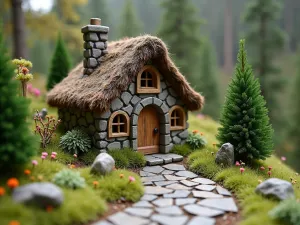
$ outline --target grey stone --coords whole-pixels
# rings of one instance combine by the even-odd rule
[[[178,97],[177,93],[170,87],[169,89],[168,87],[168,90],[170,94],[171,95],[176,98],[177,97]]]
[[[226,189],[220,186],[217,186],[216,189],[219,195],[220,194],[226,196],[231,196],[231,193]]]
[[[158,96],[159,99],[163,101],[167,98],[168,94],[168,92],[169,91],[165,90],[161,92]]]
[[[162,198],[160,199],[158,199],[152,202],[155,206],[162,207],[172,206],[173,204],[173,199],[169,198],[168,199]]]
[[[107,129],[107,121],[105,120],[96,120],[95,123],[96,130],[99,132],[104,131],[108,130]]]
[[[171,215],[176,216],[183,215],[183,211],[177,206],[169,206],[167,207],[162,207],[153,209],[157,212],[157,213],[167,215]]]
[[[196,178],[191,181],[201,184],[211,185],[215,184],[215,182],[209,179],[205,178]]]
[[[92,116],[91,112],[86,112],[86,120],[89,124],[93,123],[94,119]]]
[[[186,180],[182,180],[179,182],[185,185],[185,186],[190,187],[198,185],[199,184],[191,181]]]
[[[96,142],[96,146],[98,149],[102,149],[107,147],[108,143],[107,141],[98,141]]]
[[[100,35],[99,36],[101,41],[107,41],[108,39],[108,33],[100,33]]]
[[[183,139],[186,139],[188,136],[188,130],[184,130],[183,132],[179,133],[179,137]]]
[[[148,97],[146,98],[141,101],[141,104],[145,107],[149,105],[153,104],[153,97]]]
[[[112,215],[108,217],[108,220],[114,224],[115,225],[145,225],[149,224],[150,221],[146,219],[130,215],[127,214],[123,212],[119,212],[117,213]]]
[[[180,171],[175,174],[175,175],[183,177],[186,177],[191,179],[197,177],[198,177],[198,175],[190,171]]]
[[[131,102],[134,106],[135,105],[142,99],[140,98],[139,97],[135,95],[136,96],[133,96],[132,100],[131,98]]]
[[[259,194],[262,194],[263,196],[270,197],[280,200],[284,200],[290,198],[294,198],[295,196],[292,184],[290,182],[276,178],[271,178],[261,183],[256,187],[255,192]]]
[[[158,186],[153,187],[149,186],[150,187],[145,187],[145,192],[143,193],[148,194],[160,195],[167,194],[173,192],[173,190],[165,188]]]
[[[137,132],[137,126],[131,126],[131,137],[133,138],[137,138],[137,134],[138,130]],[[136,116],[134,115],[134,117],[138,117]]]
[[[124,106],[123,111],[127,112],[128,115],[132,115],[131,114],[133,110],[133,107],[130,105],[129,105],[125,107]]]
[[[119,142],[113,142],[109,144],[108,144],[107,148],[110,150],[113,149],[121,149],[121,143]]]
[[[174,144],[180,144],[181,143],[181,139],[178,137],[176,136],[172,138]]]
[[[88,58],[87,65],[89,68],[94,68],[98,66],[98,63],[96,59],[94,58]]]
[[[174,171],[169,170],[165,170],[160,174],[165,175],[170,175],[176,172]]]
[[[185,177],[180,177],[172,175],[164,175],[166,179],[172,181],[177,181],[184,180],[187,178]]]
[[[206,199],[201,201],[196,204],[198,204],[202,206],[216,209],[228,212],[238,212],[238,209],[233,199],[234,198],[225,198],[221,199]]]
[[[160,165],[164,163],[163,159],[161,159],[154,157],[150,155],[146,155],[145,157],[147,164],[147,165],[152,166],[156,165]]]
[[[102,54],[104,55],[108,54],[108,50],[106,49],[104,50],[102,50]]]
[[[167,154],[172,150],[174,145],[172,144],[174,143],[171,143],[167,145],[160,145],[160,152],[163,153]]]
[[[133,203],[133,207],[142,208],[151,208],[154,206],[152,204],[147,201],[140,201],[138,202],[134,204]]]
[[[100,139],[106,139],[107,135],[107,132],[100,132],[102,133],[98,133]]]
[[[165,181],[165,178],[161,175],[157,175],[155,176],[143,177],[141,178],[142,182],[146,182],[151,181],[149,182],[161,181]]]
[[[132,97],[132,95],[128,92],[124,92],[121,94],[121,98],[126,106],[127,105],[129,104]]]
[[[113,112],[114,111],[121,109],[123,106],[123,102],[118,98],[117,98],[113,100],[111,104],[111,108]]]
[[[96,131],[95,126],[93,125],[89,125],[88,130],[89,135],[93,135]]]
[[[86,49],[90,49],[94,47],[94,43],[92,42],[84,42],[84,48]]]
[[[135,83],[131,83],[128,89],[128,90],[133,96],[135,93]]]
[[[137,141],[138,140],[134,139],[132,140],[131,141],[131,147],[135,150],[137,150]]]
[[[114,160],[109,154],[105,153],[100,153],[96,158],[93,163],[91,167],[91,172],[96,173],[101,175],[105,175],[111,173],[115,166],[115,162]]]
[[[167,86],[166,86],[165,82],[161,82],[160,87],[161,85],[161,90],[162,90],[166,89]]]
[[[107,33],[109,32],[109,27],[105,26],[95,25],[87,25],[83,27],[82,26],[81,31],[82,33],[93,32],[100,33],[98,32]]]
[[[217,186],[209,185],[199,185],[195,187],[195,189],[203,191],[211,191],[215,189],[216,187]]]
[[[131,117],[133,127],[134,125],[135,127],[138,123],[138,116],[135,114],[134,113]]]
[[[157,222],[162,225],[183,225],[188,221],[188,217],[186,216],[171,216],[155,214],[151,216],[151,220]]]
[[[163,134],[168,134],[169,136],[170,132],[170,124],[160,124],[160,133]]]
[[[220,199],[218,198],[223,198],[223,196],[218,194],[212,193],[214,192],[200,191],[192,191],[193,196],[197,198],[216,198]]]
[[[166,186],[171,184],[178,183],[177,181],[159,181],[154,183],[156,184],[154,185],[159,186]]]
[[[169,165],[165,165],[162,167],[169,170],[178,171],[182,171],[186,170],[184,166],[183,165],[175,164],[167,164]]]
[[[78,122],[79,125],[85,127],[87,127],[87,123],[85,117],[84,119],[83,117],[79,119]]]
[[[84,40],[87,41],[98,41],[99,39],[96,33],[89,33],[91,32],[84,34]]]
[[[171,131],[171,136],[173,137],[179,134],[181,131]]]
[[[102,113],[100,118],[104,119],[108,119],[111,115],[111,113],[109,109],[108,111],[107,111],[103,113]]]
[[[95,45],[96,48],[99,49],[104,50],[105,48],[105,43],[103,42],[96,42]]]
[[[102,52],[100,49],[96,49],[94,48],[90,51],[92,51],[92,56],[95,58],[97,58],[101,56]]]
[[[122,148],[129,148],[130,147],[130,143],[129,140],[125,140],[122,144]]]
[[[85,68],[83,74],[84,72],[83,77],[88,77],[88,75],[92,74],[94,70],[94,69],[89,68]],[[88,64],[87,65],[88,67]]]
[[[162,112],[165,113],[163,114],[168,113],[169,109],[169,108],[164,102],[161,106]]]
[[[179,199],[175,199],[175,205],[180,206],[186,205],[189,204],[193,204],[198,200],[195,198],[177,198]]]
[[[170,156],[167,154],[152,154],[151,156],[156,158],[163,159],[163,163],[166,164],[167,163],[171,163],[172,161],[172,157],[168,157]]]
[[[220,165],[227,166],[232,166],[234,163],[234,147],[233,145],[229,143],[224,143],[226,144],[223,144],[216,154],[215,162]]]
[[[155,105],[159,107],[161,106],[163,102],[159,99],[158,98],[154,98],[153,103]]]
[[[174,184],[173,184],[166,186],[166,188],[176,190],[190,190],[191,188],[181,184],[176,183]]]
[[[213,209],[205,207],[199,206],[201,205],[193,204],[189,204],[191,205],[187,205],[183,206],[183,209],[187,212],[194,215],[208,217],[213,217],[218,216],[224,214],[224,211]]]
[[[148,194],[144,195],[141,199],[141,201],[152,201],[158,198],[158,196],[156,195],[149,195]]]
[[[214,218],[210,218],[198,216],[193,218],[192,218],[188,224],[186,225],[215,225],[216,221]]]
[[[143,105],[139,103],[140,104],[137,104],[134,108],[134,113],[138,115],[139,115],[139,114],[142,110],[143,109]]]
[[[171,140],[171,139],[170,135],[160,135],[160,144],[165,145],[166,145],[170,144]]]
[[[157,174],[161,173],[164,169],[160,166],[147,166],[143,168],[143,171],[148,172],[154,173]]]
[[[153,182],[152,182],[146,181],[148,182],[143,182],[143,185],[146,186],[152,186],[153,184]]]
[[[166,101],[169,107],[171,107],[175,105],[176,101],[176,99],[170,95],[166,98]]]
[[[150,215],[151,215],[153,211],[152,209],[144,208],[135,208],[129,207],[131,208],[127,208],[126,207],[125,212],[134,216],[143,217],[150,217]]]
[[[187,198],[189,196],[191,192],[187,190],[177,190],[173,193],[169,194],[164,194],[163,197],[166,198]]]
[[[153,94],[145,94],[143,93],[138,96],[143,99],[149,98],[153,98]],[[152,104],[151,102],[150,104]]]
[[[172,157],[173,162],[179,162],[183,160],[183,156],[176,154],[172,153],[168,153],[169,156]]]
[[[18,187],[13,190],[12,197],[14,202],[26,204],[30,204],[38,206],[42,208],[49,206],[57,207],[61,205],[62,204],[64,200],[64,196],[62,190],[57,186],[51,183],[47,182],[42,182],[40,183],[34,183],[28,184]]]

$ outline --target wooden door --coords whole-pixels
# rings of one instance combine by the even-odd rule
[[[146,106],[140,113],[138,119],[138,151],[143,153],[144,154],[148,154],[159,153],[159,138],[160,134],[159,129],[159,117],[157,111],[151,106]]]

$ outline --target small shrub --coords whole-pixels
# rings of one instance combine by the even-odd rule
[[[204,147],[207,143],[206,139],[198,134],[199,133],[192,133],[194,134],[189,134],[188,139],[187,137],[186,143],[189,144],[189,145],[193,150],[198,149]]]
[[[53,182],[58,185],[64,187],[72,189],[84,188],[86,184],[85,181],[86,180],[82,177],[81,177],[79,172],[73,171],[69,169],[64,169],[56,174],[53,179]]]
[[[285,224],[294,225],[300,225],[300,203],[298,202],[294,199],[289,199],[282,202],[277,206],[269,212],[270,217],[273,219],[279,220]]]
[[[129,148],[125,148],[123,149],[114,149],[107,152],[114,158],[115,162],[116,168],[137,168],[142,167],[147,163],[143,154],[133,150],[134,149]]]
[[[91,147],[91,140],[89,136],[84,132],[78,129],[74,129],[70,131],[69,131],[63,136],[61,137],[60,142],[60,147],[61,147],[66,151],[70,152],[72,154],[77,154],[80,152],[88,152],[88,151]]]
[[[188,156],[191,152],[192,154],[192,150],[189,145],[185,144],[186,145],[176,145],[172,148],[171,153],[173,153],[186,157],[184,156]]]

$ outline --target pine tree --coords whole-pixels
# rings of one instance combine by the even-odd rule
[[[38,147],[38,142],[29,128],[29,125],[26,121],[29,115],[28,100],[18,95],[18,83],[14,78],[14,70],[6,52],[7,45],[5,47],[1,32],[0,30],[0,91],[1,95],[0,100],[0,161],[0,167],[5,169],[7,172],[11,168],[21,166],[28,162],[30,158],[36,154]]]
[[[198,57],[197,53],[199,49],[198,47],[201,43],[200,30],[199,30],[201,22],[198,18],[195,8],[191,0],[164,0],[162,3],[162,7],[165,11],[160,29],[159,28],[158,36],[162,38],[167,44],[171,54],[176,64],[180,69],[184,76],[186,76],[190,82],[195,73],[198,73],[197,68],[196,62]]]
[[[132,2],[132,0],[126,0],[122,13],[120,26],[119,29],[119,33],[120,37],[134,37],[139,35],[141,31],[141,25],[137,17],[136,12],[136,11]]]
[[[254,159],[265,159],[271,155],[273,148],[272,135],[273,137],[273,130],[270,124],[268,116],[268,111],[266,107],[266,103],[261,93],[259,80],[254,77],[252,69],[248,63],[245,48],[245,41],[241,39],[238,57],[238,62],[235,71],[235,75],[230,84],[227,92],[225,104],[222,112],[220,121],[221,125],[219,129],[217,137],[221,144],[229,142],[234,146],[235,156],[235,160],[250,161]]]
[[[49,90],[53,88],[55,84],[59,83],[60,81],[68,75],[69,70],[71,66],[69,55],[66,48],[62,38],[60,34],[59,35],[57,41],[55,50],[51,63],[50,73],[48,77],[47,86],[47,90]]]

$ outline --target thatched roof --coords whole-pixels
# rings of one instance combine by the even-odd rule
[[[189,110],[198,110],[202,108],[204,102],[204,98],[192,89],[184,77],[176,67],[168,55],[168,51],[165,45],[159,38],[147,35],[134,38],[129,38],[114,42],[108,43],[108,54],[101,58],[101,65],[88,77],[82,78],[83,70],[83,63],[79,64],[70,72],[68,76],[55,86],[47,95],[47,101],[49,105],[59,107],[71,107],[80,108],[84,110],[90,110],[105,111],[109,108],[111,103],[115,98],[120,96],[121,92],[126,89],[133,79],[147,62],[151,61],[179,95]]]

